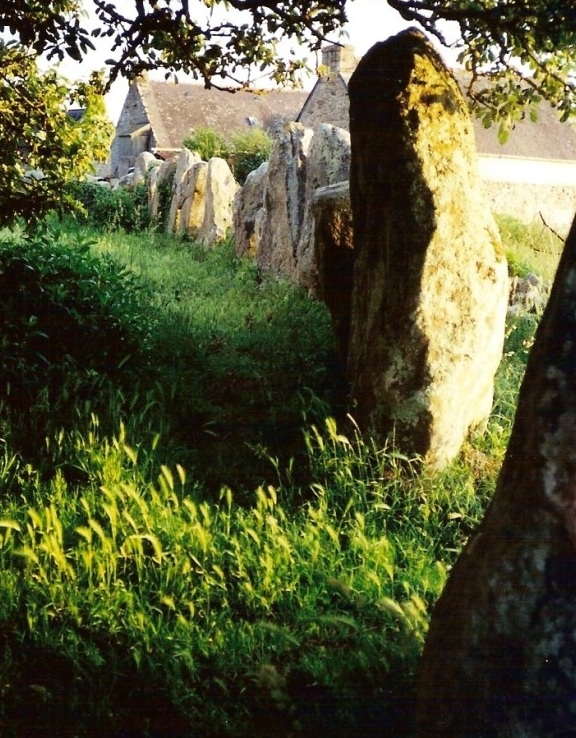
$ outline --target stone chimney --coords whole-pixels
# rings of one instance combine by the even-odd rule
[[[333,44],[322,49],[322,66],[328,69],[328,76],[340,73],[348,74],[353,72],[357,65],[358,61],[354,54],[354,48],[350,45],[341,45]]]

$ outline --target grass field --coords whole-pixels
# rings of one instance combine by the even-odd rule
[[[414,676],[430,613],[451,566],[492,496],[512,423],[516,395],[539,316],[516,317],[509,323],[503,360],[498,373],[494,409],[485,434],[466,443],[458,459],[443,473],[426,472],[392,446],[381,448],[359,434],[345,412],[346,384],[337,360],[328,314],[323,305],[235,257],[232,242],[210,251],[152,230],[131,233],[97,230],[69,222],[29,240],[19,233],[0,234],[0,275],[18,275],[20,290],[0,295],[5,325],[0,427],[0,730],[2,737],[174,736],[310,736],[321,731],[332,737],[410,735]],[[560,245],[552,242],[526,251],[523,244],[540,236],[509,219],[501,226],[513,268],[551,276]]]

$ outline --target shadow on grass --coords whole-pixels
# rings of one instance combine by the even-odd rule
[[[315,738],[322,734],[334,738],[356,738],[360,736],[378,736],[382,738],[410,738],[414,705],[413,685],[399,673],[395,682],[378,690],[357,691],[353,694],[339,694],[318,686],[302,683],[295,674],[286,686],[286,700],[281,703],[255,689],[229,695],[222,703],[222,711],[230,716],[231,731],[211,725],[208,717],[199,713],[197,722],[178,707],[174,698],[156,684],[152,676],[140,673],[134,665],[122,664],[122,674],[113,673],[117,663],[95,667],[91,673],[82,674],[57,653],[26,647],[20,650],[19,671],[11,670],[10,684],[2,679],[0,703],[0,734],[5,738],[151,738]],[[204,695],[213,708],[219,704],[214,695]],[[236,710],[239,717],[237,725],[232,726]],[[3,650],[12,645],[4,638]]]

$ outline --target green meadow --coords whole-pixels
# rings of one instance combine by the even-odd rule
[[[487,432],[466,442],[457,460],[442,473],[427,472],[391,444],[383,448],[361,434],[346,410],[347,387],[325,306],[302,291],[236,257],[232,240],[207,251],[188,239],[170,237],[146,222],[137,197],[92,209],[92,217],[48,222],[32,236],[16,229],[0,232],[0,362],[0,734],[5,738],[40,736],[144,738],[329,735],[333,738],[410,736],[415,674],[432,607],[460,550],[481,518],[492,495],[511,429],[517,393],[539,316],[530,314],[510,319]],[[562,243],[542,229],[502,218],[500,224],[511,270],[552,277]]]

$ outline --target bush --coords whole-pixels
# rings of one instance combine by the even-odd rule
[[[74,402],[79,400],[82,385],[92,385],[104,377],[118,379],[128,370],[129,360],[148,346],[149,334],[139,287],[133,276],[110,257],[96,258],[89,256],[87,243],[73,248],[65,246],[47,230],[30,238],[15,237],[0,244],[0,403],[15,422],[23,439],[32,434],[32,425],[44,436],[47,431],[42,423],[56,423],[67,402],[66,396],[74,385],[74,397],[69,396],[70,412],[74,412]]]
[[[76,216],[79,221],[93,226],[100,229],[109,230],[123,229],[128,232],[142,230],[150,225],[148,205],[147,187],[143,184],[139,185],[133,190],[119,187],[113,190],[106,186],[95,182],[85,181],[72,183],[69,187],[69,192],[76,201],[82,206],[83,210],[78,212]]]
[[[183,145],[187,148],[195,152],[200,156],[202,160],[207,161],[211,158],[216,157],[228,158],[229,150],[228,145],[223,137],[213,129],[206,127],[197,127],[194,133],[184,138]]]
[[[240,184],[244,184],[248,174],[256,169],[264,162],[268,160],[272,145],[272,139],[266,131],[258,128],[253,128],[247,131],[238,133],[232,137],[231,156],[232,168],[235,178]]]
[[[497,215],[496,219],[504,245],[510,273],[524,278],[528,273],[533,273],[546,280],[553,280],[564,244],[562,240],[546,226],[537,223],[525,224],[510,215]]]
[[[227,160],[237,182],[243,185],[249,173],[257,168],[268,159],[272,145],[272,140],[267,132],[259,128],[253,128],[235,133],[228,142],[218,133],[212,129],[198,127],[193,135],[187,137],[183,142],[184,146],[197,153],[205,162],[214,157],[220,157]]]

